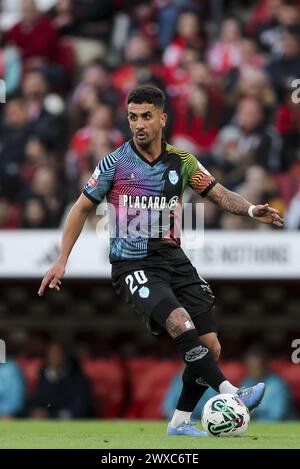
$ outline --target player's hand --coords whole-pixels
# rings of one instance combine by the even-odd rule
[[[43,295],[45,290],[48,285],[50,289],[56,289],[54,290],[60,291],[61,281],[60,279],[64,276],[65,270],[65,264],[58,261],[53,266],[45,275],[41,283],[40,287],[38,291],[38,295],[41,296]]]
[[[272,224],[280,228],[284,227],[284,222],[283,218],[281,218],[278,210],[268,206],[270,205],[266,204],[264,205],[256,205],[254,209],[253,210],[253,215],[256,220],[260,222],[268,224]]]

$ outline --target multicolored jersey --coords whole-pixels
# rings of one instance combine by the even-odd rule
[[[163,141],[161,155],[152,162],[148,161],[135,147],[133,140],[130,140],[100,161],[91,177],[84,187],[83,193],[97,205],[107,196],[110,230],[110,261],[134,260],[148,257],[153,242],[158,240],[174,244],[180,244],[180,234],[182,203],[182,197],[185,189],[189,186],[202,196],[206,195],[216,183],[215,179],[210,174],[191,153],[181,150]]]

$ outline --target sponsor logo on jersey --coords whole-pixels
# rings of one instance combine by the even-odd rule
[[[88,185],[90,185],[92,187],[96,187],[97,185],[97,181],[98,177],[100,174],[100,169],[97,167],[96,167],[92,175],[88,181]]]
[[[93,176],[89,179],[88,183],[90,186],[95,187],[97,186],[97,179]]]
[[[144,286],[145,287],[141,287],[138,292],[139,292],[139,296],[144,299],[149,297],[150,292],[149,288]]]
[[[168,209],[173,210],[177,207],[179,196],[174,196],[168,201],[166,197],[154,196],[140,196],[122,195],[122,206],[128,206],[129,208],[140,209],[146,209],[159,210]]]
[[[171,183],[171,184],[176,185],[179,179],[179,177],[176,170],[170,170],[169,173],[168,177]]]

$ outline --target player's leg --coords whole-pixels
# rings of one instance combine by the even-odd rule
[[[207,332],[209,333],[201,334],[199,336],[200,342],[210,350],[216,362],[219,359],[221,351],[221,345],[218,339],[217,334],[216,332]]]
[[[189,367],[186,366],[183,373],[182,378],[183,387],[177,405],[170,423],[170,425],[175,427],[182,424],[186,420],[190,420],[191,416],[199,401],[208,388],[208,385],[205,380],[197,375],[192,373]],[[211,332],[199,336],[200,342],[209,349],[216,362],[218,359],[220,354],[221,348],[216,332]]]
[[[209,333],[203,334],[199,336],[200,341],[207,347],[208,347],[217,362],[219,358],[221,351],[221,346],[217,336],[217,332],[211,332]],[[225,380],[219,387],[220,394],[221,393],[226,393],[235,394],[238,390],[238,388],[233,385],[227,380]]]
[[[174,435],[187,434],[195,436],[201,436],[204,434],[192,426],[187,424],[196,405],[207,388],[207,383],[219,392],[219,385],[226,380],[221,371],[220,371],[212,354],[208,348],[201,344],[197,330],[188,312],[183,308],[176,308],[169,316],[166,321],[166,329],[170,335],[174,340],[179,351],[186,364],[186,368],[183,374],[183,389],[178,404],[168,428],[168,435]],[[159,317],[155,317],[155,310],[154,313],[155,321],[159,321]]]
[[[257,406],[261,401],[263,397],[265,390],[265,383],[259,383],[256,385],[249,388],[244,389],[240,389],[231,384],[227,379],[219,387],[220,393],[224,393],[235,394],[241,398],[250,411],[257,407]],[[221,350],[221,346],[218,340],[217,335],[215,332],[204,334],[199,336],[200,341],[207,347],[209,348],[213,355],[216,361],[217,361],[220,355]]]
[[[199,401],[208,388],[207,380],[200,374],[187,365],[182,375],[183,387],[177,405],[170,423],[170,426],[175,427],[182,425],[183,422],[190,419],[193,412]],[[194,327],[197,328],[197,335],[203,331],[205,332],[198,337],[199,342],[210,351],[213,359],[216,362],[219,358],[221,346],[218,340],[216,332],[207,332],[211,330],[214,331],[216,327],[212,312],[212,308],[208,308],[208,311],[204,313],[200,316],[201,320],[196,314],[195,319]],[[224,376],[217,391],[219,391],[222,384],[227,381]]]
[[[214,313],[215,298],[210,287],[204,279],[200,276],[187,257],[183,255],[181,260],[174,266],[174,274],[172,278],[172,288],[177,298],[180,303],[190,315],[199,335],[199,341],[210,350],[216,360],[220,353],[220,344],[217,337],[217,326]],[[228,393],[237,394],[247,406],[251,410],[257,406],[263,397],[265,385],[261,382],[252,389],[244,390],[240,390],[225,379],[219,386],[218,392],[223,393]],[[191,380],[190,387],[194,386],[195,396],[197,392],[197,387],[195,382],[192,384],[193,377],[188,372],[188,378]]]

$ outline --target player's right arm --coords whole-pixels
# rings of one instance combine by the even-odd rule
[[[50,270],[45,275],[38,291],[38,295],[42,296],[47,286],[52,289],[60,290],[61,278],[64,276],[66,263],[74,245],[82,230],[87,217],[90,211],[95,205],[92,201],[83,194],[82,193],[75,204],[74,204],[69,213],[65,223],[59,257]]]

